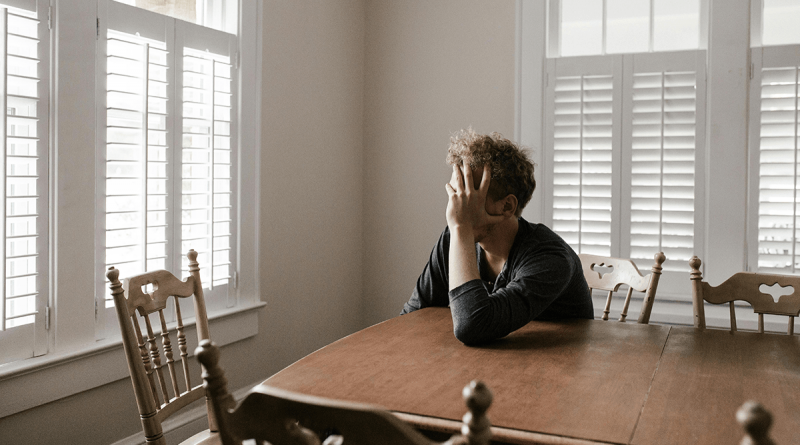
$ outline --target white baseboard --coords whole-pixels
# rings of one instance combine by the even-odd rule
[[[182,411],[166,420],[162,425],[166,441],[168,445],[176,445],[196,434],[208,428],[207,413],[205,405],[201,405],[185,411]],[[145,445],[144,433],[141,431],[113,443],[112,445]],[[236,390],[233,394],[234,399],[238,401],[244,398],[247,393],[255,386],[261,383],[260,381]]]

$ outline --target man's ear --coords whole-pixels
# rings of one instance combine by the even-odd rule
[[[503,206],[502,211],[503,215],[510,216],[515,216],[518,204],[518,201],[515,195],[509,193],[503,200]]]

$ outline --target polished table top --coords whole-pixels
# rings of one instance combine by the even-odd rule
[[[734,417],[735,411],[748,397],[763,402],[774,414],[773,438],[779,443],[792,443],[800,425],[800,339],[796,337],[707,330],[589,320],[532,322],[505,338],[481,347],[466,347],[453,336],[451,315],[448,308],[428,308],[381,323],[339,340],[302,359],[268,379],[265,384],[312,395],[374,404],[423,419],[419,426],[433,425],[435,420],[448,421],[455,428],[465,412],[460,389],[472,379],[483,379],[496,395],[489,413],[497,439],[516,442],[535,441],[562,443],[581,443],[585,440],[612,443],[737,443],[743,434]]]

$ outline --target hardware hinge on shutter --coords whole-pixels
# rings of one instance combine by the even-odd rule
[[[48,20],[47,18],[48,28],[50,30],[52,30],[52,8],[50,5],[48,8]]]
[[[100,38],[99,37],[100,30],[99,17],[96,20],[96,39]]]
[[[238,277],[238,272],[234,272],[233,275],[233,288],[236,289],[238,288],[238,281],[239,275]]]
[[[48,306],[46,306],[45,311],[45,330],[49,330],[50,328],[50,307]]]
[[[754,78],[754,65],[752,62],[750,65],[749,76],[749,78],[752,79]]]

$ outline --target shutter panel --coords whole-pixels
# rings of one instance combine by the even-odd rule
[[[631,161],[631,172],[630,257],[644,267],[658,251],[663,251],[670,261],[664,265],[683,270],[694,252],[694,223],[695,121],[696,107],[695,102],[696,74],[692,72],[673,72],[664,71],[652,73],[634,73],[632,82]]]
[[[105,244],[105,267],[115,266],[125,277],[151,270],[167,268],[167,239],[169,215],[167,193],[169,148],[167,131],[168,113],[168,55],[165,43],[109,29],[107,41],[106,185]],[[106,291],[107,308],[113,306],[113,301]]]
[[[689,260],[694,254],[702,258],[704,217],[697,209],[703,208],[702,165],[705,130],[705,51],[680,51],[628,55],[624,57],[622,148],[623,171],[621,192],[623,203],[620,217],[622,221],[621,256],[632,259],[644,274],[653,266],[655,254],[662,250],[666,256],[658,293],[686,301],[691,294],[687,277]]]
[[[755,77],[751,83],[752,97],[759,99],[753,107],[751,120],[756,127],[751,132],[751,144],[758,146],[755,168],[758,172],[757,179],[757,220],[754,224],[757,240],[756,261],[758,272],[795,273],[798,267],[797,229],[798,205],[798,130],[798,67],[800,63],[800,45],[765,48],[753,51]]]
[[[578,252],[609,256],[614,252],[618,230],[613,221],[613,215],[617,211],[618,193],[614,192],[615,157],[618,150],[618,137],[614,130],[617,111],[618,80],[614,76],[614,59],[610,58],[596,67],[597,58],[574,58],[571,62],[560,59],[551,61],[548,75],[551,80],[548,93],[553,112],[549,117],[549,137],[552,148],[552,171],[548,171],[552,191],[549,197],[552,210],[551,227]]]
[[[204,288],[209,289],[205,294],[211,309],[234,305],[235,299],[229,293],[234,275],[235,205],[235,182],[234,171],[236,163],[236,107],[233,94],[236,90],[234,57],[237,45],[235,36],[189,23],[180,22],[176,30],[180,47],[182,48],[180,86],[181,102],[179,118],[181,122],[180,215],[179,235],[183,254],[192,248],[198,252],[198,261],[201,265],[201,278]],[[182,255],[180,264],[184,274],[188,275],[188,260]]]
[[[0,14],[2,44],[2,62],[4,94],[1,99],[5,108],[2,143],[4,177],[1,188],[3,201],[2,248],[5,265],[0,271],[3,286],[0,309],[0,343],[5,346],[0,363],[45,353],[47,349],[47,334],[45,328],[45,312],[47,304],[48,274],[48,216],[47,151],[48,83],[44,77],[49,70],[47,62],[41,55],[47,53],[46,25],[40,23],[34,11],[2,8]],[[35,2],[27,2],[27,9],[35,10]]]

